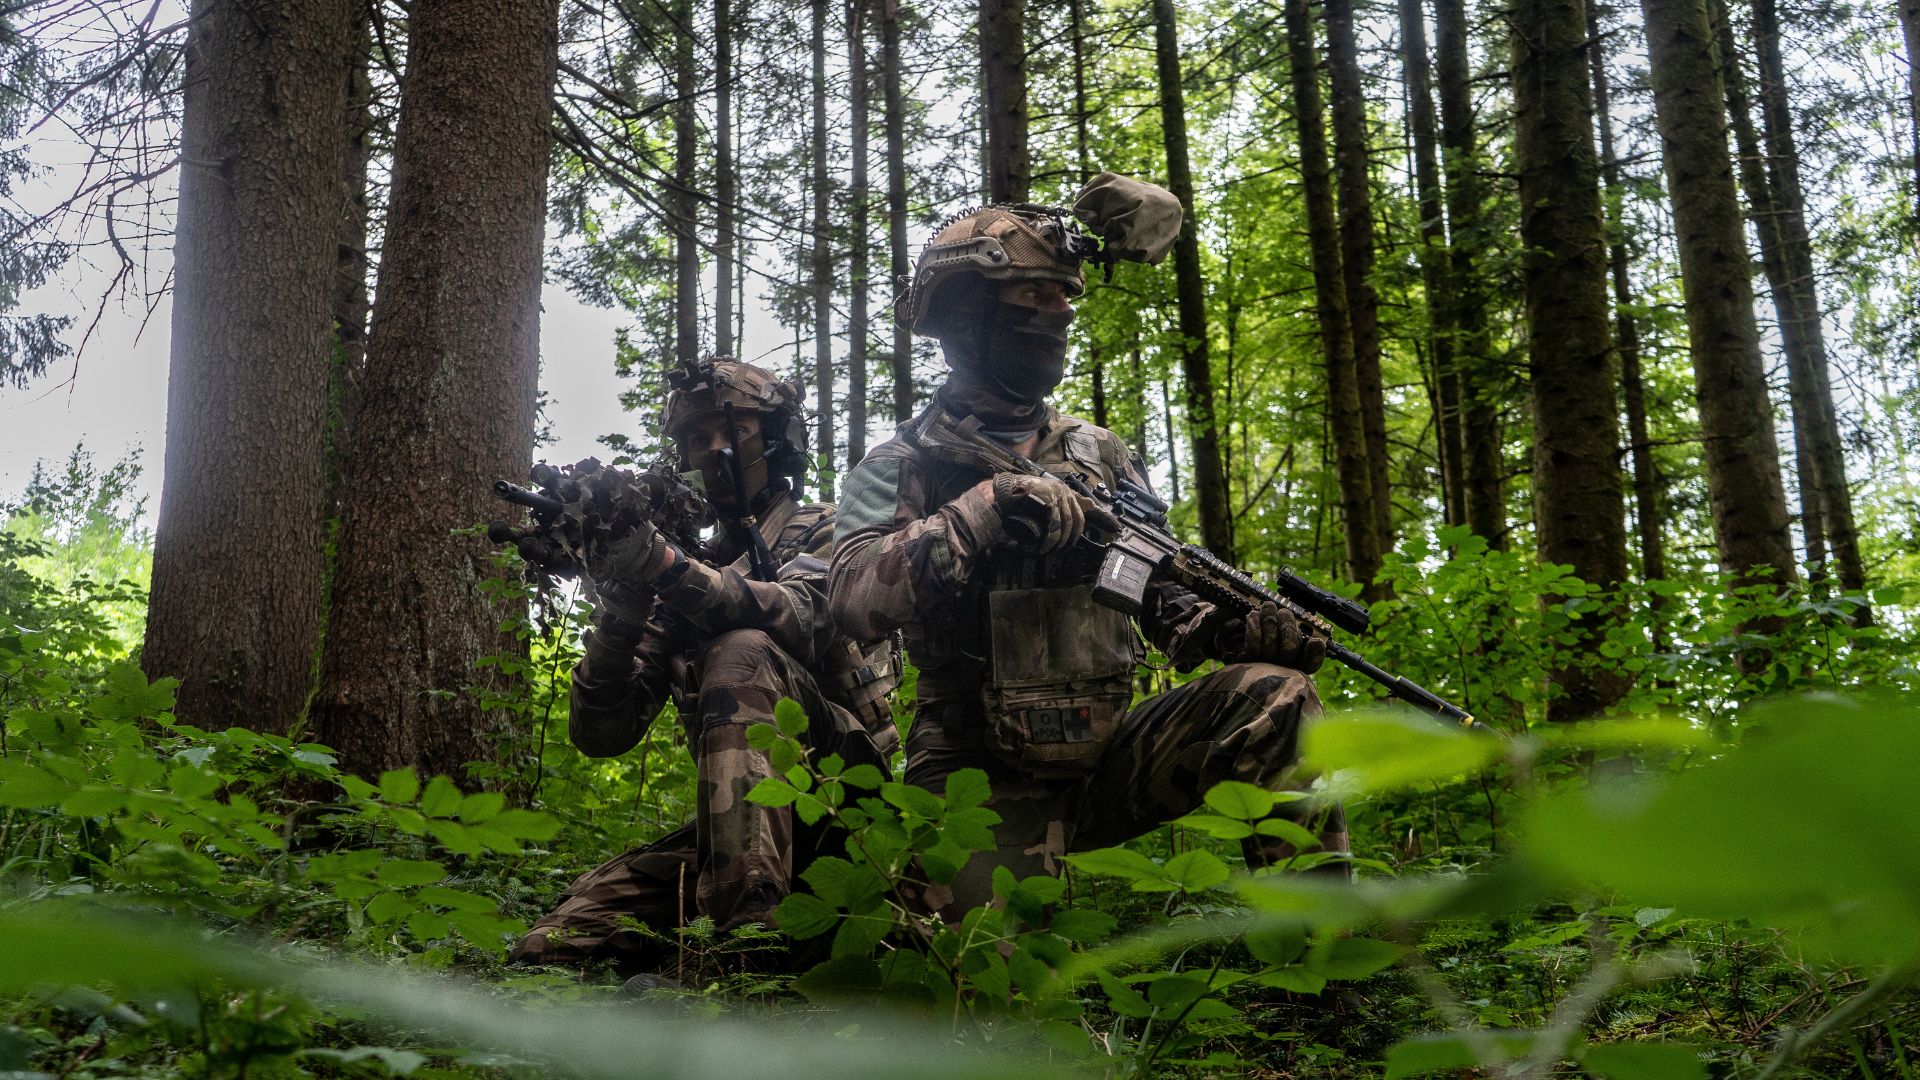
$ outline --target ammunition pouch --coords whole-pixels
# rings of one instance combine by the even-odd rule
[[[898,744],[898,734],[893,717],[891,702],[893,691],[900,685],[902,674],[899,639],[897,634],[876,642],[861,643],[839,638],[832,647],[821,671],[820,689],[830,701],[846,709],[872,738],[884,759]]]
[[[1133,633],[1125,616],[1096,602],[1090,584],[1069,587],[994,590],[987,595],[990,671],[981,695],[987,716],[987,746],[999,757],[1035,775],[1081,775],[1091,771],[1116,732],[1132,697],[1132,675],[1137,659]]]

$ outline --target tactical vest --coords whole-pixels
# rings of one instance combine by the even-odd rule
[[[1093,600],[1091,583],[1099,561],[1075,550],[1044,556],[1003,545],[990,552],[953,604],[959,651],[984,663],[979,693],[987,746],[1000,757],[1034,774],[1077,774],[1091,769],[1114,734],[1132,695],[1132,675],[1144,655],[1128,617]],[[1070,417],[1056,416],[1031,459],[1057,476],[1075,472],[1111,487],[1126,471],[1125,447],[1107,432]],[[992,473],[968,448],[944,444],[918,421],[906,432],[928,461],[940,505]]]

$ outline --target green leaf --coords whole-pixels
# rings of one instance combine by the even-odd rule
[[[793,938],[803,940],[815,937],[832,928],[839,920],[839,915],[835,908],[816,896],[802,893],[791,893],[775,908],[774,917],[782,931]]]
[[[442,818],[451,817],[458,813],[462,800],[462,794],[450,779],[442,775],[433,778],[427,785],[420,799],[419,810],[430,817]]]
[[[1426,1075],[1437,1072],[1472,1068],[1480,1062],[1464,1040],[1456,1035],[1424,1035],[1397,1043],[1388,1049],[1386,1080],[1399,1080]]]
[[[1193,849],[1181,853],[1168,860],[1163,869],[1164,876],[1188,892],[1197,892],[1219,885],[1230,879],[1232,873],[1218,857],[1203,849]]]
[[[800,792],[785,780],[777,777],[765,777],[746,795],[747,800],[759,805],[778,808],[790,805],[799,798]]]
[[[1133,881],[1156,881],[1165,879],[1161,867],[1136,851],[1115,847],[1067,855],[1065,861],[1078,870],[1099,876],[1115,877]]]
[[[402,859],[391,859],[384,862],[378,867],[375,877],[380,884],[393,888],[429,884],[443,879],[448,871],[441,863],[430,861]]]
[[[417,906],[401,893],[386,891],[375,896],[367,905],[366,912],[369,921],[381,925],[395,922],[418,910]]]
[[[88,702],[86,708],[88,714],[98,719],[110,721],[125,721],[160,715],[174,706],[174,690],[178,683],[178,679],[168,678],[150,683],[138,664],[132,661],[120,661],[108,668],[103,682],[101,695]]]
[[[842,921],[832,944],[831,955],[835,957],[854,956],[870,956],[892,928],[891,918],[870,914],[851,915]]]
[[[879,788],[886,780],[885,774],[876,766],[869,764],[858,764],[843,772],[840,778],[847,786],[871,790]]]
[[[883,979],[880,966],[869,957],[846,955],[826,960],[792,982],[792,988],[814,1002],[827,1003],[867,1000],[882,989]]]
[[[412,897],[417,902],[426,903],[461,911],[495,912],[498,904],[493,898],[439,885],[429,884],[417,890]]]
[[[1215,784],[1204,796],[1205,804],[1225,817],[1247,821],[1252,821],[1262,818],[1272,810],[1275,800],[1273,794],[1252,784],[1229,780]]]
[[[1142,994],[1102,969],[1097,974],[1098,980],[1109,1001],[1109,1007],[1119,1015],[1140,1018],[1151,1016],[1153,1008]]]
[[[964,768],[954,772],[947,777],[945,788],[945,802],[949,810],[963,810],[984,805],[991,797],[990,783],[987,774],[979,768]]]
[[[815,859],[802,876],[816,895],[830,904],[856,912],[864,912],[876,905],[886,893],[886,882],[869,867],[836,857],[825,856]]]
[[[1589,1045],[1579,1059],[1583,1069],[1602,1080],[1706,1080],[1709,1074],[1695,1047],[1678,1043],[1645,1042]]]
[[[802,705],[790,698],[782,698],[776,705],[775,721],[780,733],[790,738],[796,738],[808,730],[809,722]]]
[[[1213,839],[1224,840],[1238,840],[1254,835],[1254,826],[1247,821],[1204,813],[1192,813],[1175,820],[1172,824],[1201,833]]]
[[[1310,770],[1336,779],[1336,786],[1376,793],[1444,781],[1479,771],[1505,754],[1505,742],[1444,727],[1423,716],[1376,712],[1326,717],[1306,729],[1304,761]]]
[[[486,823],[499,815],[504,808],[505,800],[503,795],[497,792],[481,792],[465,796],[459,805],[458,816],[463,823],[471,825]]]
[[[1056,912],[1049,924],[1049,930],[1063,938],[1084,945],[1092,945],[1106,939],[1116,928],[1117,922],[1113,917],[1102,912],[1080,909],[1069,909]]]
[[[1643,749],[1691,750],[1713,745],[1714,739],[1705,728],[1677,720],[1649,717],[1625,717],[1574,725],[1555,726],[1534,736],[1543,746],[1594,750]]]
[[[970,850],[991,850],[997,847],[992,828],[1002,820],[995,811],[984,807],[978,807],[949,812],[942,825],[942,830],[946,839],[955,844]]]
[[[453,821],[435,819],[427,823],[428,832],[444,847],[457,854],[466,855],[479,855],[484,853],[485,845],[474,836],[471,830]]]
[[[560,831],[561,823],[556,817],[543,812],[515,808],[506,810],[488,822],[490,827],[515,838],[542,842],[552,839]]]
[[[1320,847],[1320,839],[1313,832],[1294,822],[1283,818],[1267,818],[1258,822],[1255,827],[1255,832],[1262,836],[1272,837],[1284,840],[1298,851],[1313,851]]]
[[[753,724],[748,727],[746,735],[747,741],[750,748],[763,751],[768,750],[780,737],[778,730],[773,725],[762,722]]]
[[[898,782],[887,782],[880,787],[881,795],[889,803],[905,811],[927,820],[937,820],[941,815],[945,806],[941,798],[922,788]]]
[[[413,769],[409,767],[384,772],[380,778],[378,787],[381,798],[386,802],[398,804],[409,804],[417,797],[420,787],[419,780]]]
[[[829,805],[816,795],[810,794],[801,794],[794,801],[794,811],[803,823],[810,826],[818,823],[829,811]]]
[[[1255,981],[1263,985],[1302,994],[1317,995],[1323,991],[1327,981],[1324,976],[1298,966],[1287,966],[1264,971],[1255,976]]]
[[[1405,948],[1392,943],[1362,938],[1335,938],[1315,948],[1309,956],[1307,963],[1310,969],[1330,979],[1355,980],[1364,978],[1391,966],[1405,954]]]
[[[1298,959],[1305,949],[1307,942],[1304,930],[1296,926],[1284,926],[1250,931],[1243,939],[1253,956],[1268,965],[1287,965]]]
[[[43,769],[21,761],[0,759],[0,806],[23,808],[57,806],[75,790],[65,782]]]

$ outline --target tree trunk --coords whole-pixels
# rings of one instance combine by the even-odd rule
[[[338,225],[336,267],[333,285],[332,314],[334,333],[333,372],[329,389],[330,411],[325,439],[328,513],[336,507],[364,366],[368,312],[369,171],[374,137],[373,95],[369,71],[372,60],[374,12],[370,0],[352,0],[354,27],[346,68],[347,128],[342,170],[345,182]]]
[[[1608,235],[1608,263],[1613,291],[1616,344],[1621,362],[1622,395],[1628,423],[1642,580],[1659,580],[1665,577],[1659,478],[1651,454],[1637,325],[1632,309],[1632,293],[1625,225],[1623,219],[1625,192],[1616,155],[1610,113],[1610,86],[1596,9],[1588,7],[1589,38],[1592,42],[1590,59],[1601,152],[1601,167],[1608,197],[1616,216]],[[1662,628],[1656,620],[1652,638],[1656,650],[1664,648]]]
[[[1316,310],[1327,377],[1329,421],[1344,524],[1348,574],[1371,593],[1381,562],[1357,380],[1354,368],[1351,330],[1327,154],[1322,104],[1308,0],[1286,0],[1285,13],[1304,197],[1308,219],[1311,265],[1315,282]]]
[[[1200,262],[1177,32],[1172,0],[1153,0],[1160,105],[1169,187],[1180,202],[1184,214],[1175,247],[1176,288],[1187,423],[1192,447],[1195,493],[1203,545],[1227,560],[1234,558],[1233,520],[1222,456],[1210,360],[1205,289]]]
[[[875,0],[882,9],[882,78],[885,103],[885,149],[888,173],[888,215],[890,270],[896,291],[911,275],[907,233],[907,184],[904,148],[905,138],[905,108],[901,82],[900,36],[898,0]],[[914,391],[912,373],[912,335],[895,321],[890,361],[893,390],[892,415],[896,424],[907,421],[914,413]]]
[[[1817,476],[1822,515],[1838,578],[1847,593],[1862,594],[1866,587],[1837,417],[1832,397],[1831,378],[1822,327],[1823,315],[1815,274],[1783,59],[1775,0],[1754,0],[1754,27],[1760,62],[1762,115],[1774,207],[1778,212],[1779,237],[1792,301],[1791,317],[1782,316],[1780,331],[1790,359],[1797,354],[1803,362],[1789,365],[1804,388],[1795,390],[1796,414],[1803,399],[1809,416],[1806,439]],[[1870,621],[1870,611],[1863,607],[1854,617],[1862,623]]]
[[[147,676],[181,678],[174,714],[183,722],[211,729],[240,724],[284,733],[295,723],[310,693],[313,651],[321,625],[324,564],[324,448],[347,127],[347,70],[352,24],[349,0],[241,4],[225,0],[195,0],[186,44],[180,181],[174,259],[174,307],[163,480],[142,663]]]
[[[810,0],[812,19],[812,104],[809,154],[812,165],[812,203],[810,281],[813,305],[816,459],[816,480],[823,502],[833,499],[835,457],[834,375],[832,361],[831,294],[832,289],[830,195],[828,165],[829,150],[826,123],[826,44],[827,0]]]
[[[849,54],[850,135],[852,164],[849,197],[851,213],[849,271],[851,297],[848,330],[849,353],[848,446],[847,463],[857,463],[865,457],[868,398],[868,311],[869,301],[868,184],[869,76],[865,40],[865,0],[850,0],[846,11]]]
[[[1592,132],[1592,92],[1586,56],[1588,26],[1581,0],[1519,0],[1510,12],[1515,116],[1515,161],[1519,176],[1531,399],[1534,418],[1533,480],[1537,547],[1542,560],[1571,565],[1575,574],[1591,585],[1610,590],[1625,580],[1625,527],[1615,400],[1617,379],[1610,329],[1605,237]],[[1549,672],[1561,694],[1549,701],[1548,718],[1557,722],[1590,718],[1618,700],[1627,686],[1620,677],[1576,667]],[[1579,649],[1595,652],[1607,618],[1600,611],[1578,621]]]
[[[1920,0],[1899,0],[1898,8],[1906,46],[1909,90],[1909,106],[1914,178],[1914,226],[1916,237],[1920,237]]]
[[[981,0],[979,12],[983,107],[987,161],[987,190],[991,202],[1024,202],[1029,199],[1031,166],[1028,146],[1027,59],[1025,40],[1025,0]]]
[[[1480,175],[1464,0],[1435,0],[1435,43],[1451,259],[1450,313],[1442,322],[1452,330],[1463,412],[1463,482],[1466,520],[1471,530],[1497,549],[1505,546],[1506,521],[1500,379],[1494,365],[1486,312],[1488,304],[1479,257],[1489,243],[1483,218],[1484,193]]]
[[[1391,549],[1393,536],[1377,295],[1372,283],[1375,239],[1369,180],[1366,107],[1354,30],[1352,0],[1325,0],[1324,12],[1328,33],[1327,59],[1330,77],[1335,166],[1342,259],[1353,341],[1354,361],[1368,461],[1377,544],[1383,551]]]
[[[488,594],[495,550],[482,537],[457,533],[500,513],[488,490],[493,479],[524,476],[532,452],[537,386],[542,247],[549,155],[550,96],[556,68],[558,0],[414,0],[393,165],[390,208],[369,340],[368,387],[351,450],[319,689],[312,707],[312,736],[340,751],[343,767],[362,776],[406,765],[458,775],[464,763],[492,757],[495,723],[470,687],[489,678],[479,661],[517,648],[500,627],[517,604]]]
[[[1703,0],[1642,0],[1656,111],[1682,269],[1682,282],[1720,564],[1743,585],[1769,579],[1777,584],[1795,579],[1795,569],[1766,384],[1754,315],[1748,256],[1728,151],[1725,103]]]
[[[1448,321],[1452,314],[1446,235],[1437,144],[1437,122],[1432,99],[1423,0],[1398,0],[1403,80],[1407,98],[1408,121],[1413,143],[1420,244],[1418,255],[1429,320],[1428,346],[1434,383],[1436,446],[1440,466],[1444,523],[1448,525],[1464,524],[1463,448],[1460,380],[1454,357],[1455,333]]]
[[[1737,172],[1759,243],[1762,263],[1781,336],[1789,380],[1789,399],[1792,410],[1802,533],[1809,575],[1816,581],[1824,578],[1827,547],[1824,492],[1810,437],[1820,407],[1804,340],[1799,337],[1800,325],[1794,314],[1795,300],[1784,254],[1780,215],[1767,175],[1766,158],[1752,120],[1751,106],[1726,5],[1720,0],[1709,0],[1708,10],[1738,157]]]
[[[734,356],[736,351],[733,299],[735,271],[735,204],[737,197],[732,129],[733,34],[731,0],[714,0],[713,15],[715,26],[715,99],[714,114],[716,227],[714,248],[715,262],[715,350],[719,355]]]
[[[676,339],[676,360],[683,364],[700,359],[699,307],[699,260],[695,189],[697,142],[697,88],[698,82],[691,0],[675,0],[673,7],[675,84],[674,132],[675,136],[674,182],[669,201],[674,219],[676,280],[675,291]]]

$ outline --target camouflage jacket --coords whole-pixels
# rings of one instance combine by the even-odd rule
[[[825,568],[834,546],[834,507],[830,504],[802,505],[788,493],[761,514],[757,526],[781,569],[773,583],[752,578],[746,546],[722,530],[688,561],[687,570],[659,593],[658,602],[634,649],[632,669],[621,672],[590,671],[584,659],[573,669],[569,729],[572,742],[589,756],[613,756],[636,745],[665,703],[683,688],[683,680],[701,643],[732,630],[758,629],[808,670],[820,674],[840,642],[825,609]]]
[[[927,413],[868,454],[845,481],[829,578],[830,605],[837,625],[858,639],[900,629],[918,673],[918,708],[941,707],[943,717],[984,715],[981,692],[991,672],[1007,668],[1007,658],[995,659],[986,622],[992,592],[1084,589],[1098,565],[1071,557],[1039,557],[991,542],[998,530],[993,507],[953,501],[992,474],[989,465],[959,449],[927,445],[915,435]],[[1111,486],[1119,476],[1146,485],[1122,440],[1115,433],[1049,409],[1031,458],[1056,472],[1072,469]],[[1138,622],[1150,642],[1182,666],[1198,662],[1212,607],[1178,585],[1155,584]],[[1098,629],[1041,625],[1058,619],[1045,604],[1035,609],[1030,636],[1036,655],[1056,646],[1063,633],[1117,635],[1125,641],[1105,645],[1110,654],[1134,647],[1134,634],[1123,617],[1101,608]]]

